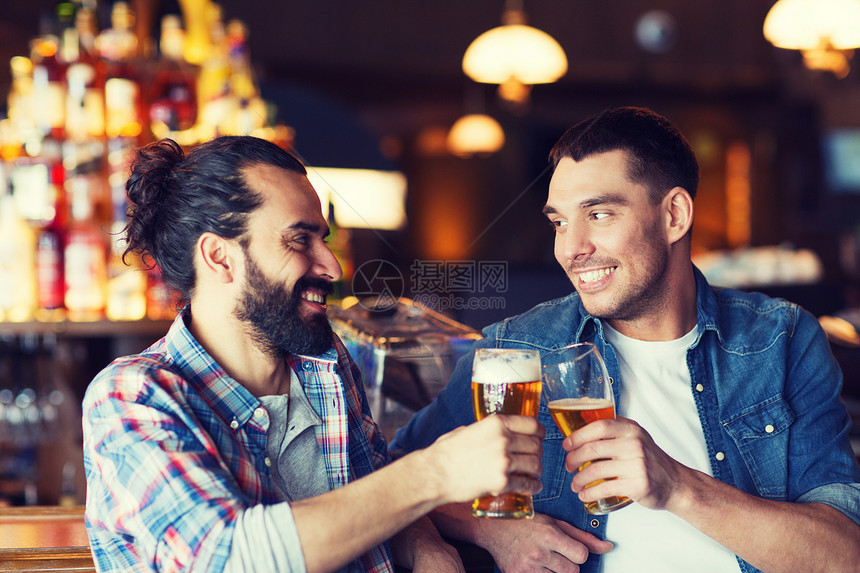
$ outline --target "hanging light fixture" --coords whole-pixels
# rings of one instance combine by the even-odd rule
[[[830,71],[840,78],[844,78],[850,70],[849,60],[853,55],[853,49],[860,47],[860,0],[779,0],[771,8],[764,21],[763,32],[766,39],[779,48],[800,50],[803,54],[805,65],[811,69]]]
[[[480,114],[469,114],[463,116],[456,121],[449,132],[447,138],[447,148],[452,154],[462,157],[489,155],[496,152],[504,145],[505,137],[503,130],[497,121],[488,115]]]
[[[476,82],[498,84],[500,98],[515,103],[523,103],[528,99],[531,85],[555,82],[567,72],[567,60],[563,49],[550,35],[536,28],[527,25],[521,0],[507,0],[502,20],[503,25],[484,32],[471,43],[465,52],[462,65],[464,73]]]

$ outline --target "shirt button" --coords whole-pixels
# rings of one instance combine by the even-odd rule
[[[260,418],[264,417],[266,412],[264,408],[260,407],[258,407],[255,411],[254,413],[255,417]]]
[[[725,458],[725,454],[721,451],[716,453],[715,457],[717,461],[723,461]]]
[[[238,428],[239,424],[237,420],[236,421],[235,419],[231,421],[230,426],[234,430]]]
[[[700,383],[698,384],[697,384],[695,388],[698,392],[702,392],[704,390],[704,386]]]
[[[311,371],[313,368],[313,366],[311,362],[307,361],[303,363],[303,369],[306,371]]]
[[[590,521],[590,526],[593,528],[597,528],[600,524],[599,520],[595,518]]]
[[[271,467],[272,463],[269,457],[264,458],[264,462],[267,467]]]
[[[774,427],[773,425],[769,424],[767,426],[766,424],[765,431],[767,433],[773,433],[775,428]]]

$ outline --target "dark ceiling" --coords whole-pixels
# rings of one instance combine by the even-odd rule
[[[504,6],[503,0],[445,0],[422,2],[396,0],[358,1],[273,2],[226,0],[222,4],[227,17],[240,17],[250,26],[252,54],[262,76],[270,80],[289,81],[318,89],[358,109],[383,130],[403,132],[431,121],[453,121],[462,111],[466,94],[476,89],[461,71],[461,59],[466,48],[477,35],[499,24]],[[530,24],[551,34],[563,47],[569,59],[569,72],[557,85],[535,87],[532,110],[575,93],[640,89],[690,91],[721,94],[773,89],[776,78],[775,58],[781,55],[762,38],[761,27],[772,0],[600,0],[557,1],[525,0],[524,7]],[[672,15],[677,27],[677,42],[665,53],[648,52],[636,44],[635,29],[638,19],[651,10],[662,10]],[[495,101],[492,90],[479,90],[490,106]]]
[[[337,146],[336,127],[317,128],[320,118],[337,116],[360,123],[379,139],[412,140],[429,127],[448,128],[462,113],[479,108],[498,117],[508,132],[510,121],[552,127],[551,137],[586,115],[612,104],[650,105],[662,113],[674,113],[677,107],[714,103],[731,105],[749,114],[775,100],[818,85],[830,90],[845,121],[860,124],[852,103],[860,90],[857,71],[840,81],[804,70],[798,52],[775,49],[762,36],[762,23],[774,0],[523,0],[528,23],[554,36],[568,55],[569,71],[558,83],[535,86],[529,107],[512,113],[501,106],[492,86],[473,83],[461,71],[461,59],[466,48],[477,35],[500,24],[505,0],[437,0],[433,2],[394,0],[221,0],[224,20],[239,18],[248,25],[251,56],[267,101],[275,100],[280,120],[295,126],[306,141],[312,131],[323,147]],[[58,0],[3,1],[0,22],[0,97],[9,90],[8,59],[26,53],[28,44],[40,31],[40,15],[51,13]],[[648,51],[636,40],[636,26],[643,16],[656,10],[671,15],[676,35],[665,51]],[[179,12],[180,0],[130,0],[154,36],[162,14]],[[100,0],[100,25],[107,25],[110,1]],[[349,142],[350,150],[362,149],[364,145]]]
[[[222,0],[224,19],[240,18],[249,26],[252,57],[263,82],[286,82],[319,91],[377,122],[382,129],[396,131],[413,128],[412,122],[446,121],[463,106],[465,94],[476,89],[461,71],[460,62],[467,45],[479,34],[499,24],[504,5],[502,0],[437,0],[431,3],[397,0],[324,0],[304,1]],[[773,89],[779,70],[774,61],[795,56],[772,48],[761,36],[762,21],[774,0],[582,0],[570,1],[526,0],[523,4],[530,24],[547,32],[558,40],[569,58],[569,72],[557,85],[536,87],[533,106],[538,109],[543,101],[585,91],[628,89],[632,93],[644,89],[723,94]],[[51,11],[57,0],[31,0],[22,3],[5,0],[0,19],[3,60],[26,51],[28,42],[39,32],[39,15]],[[652,10],[663,10],[674,18],[678,36],[668,52],[651,53],[636,43],[636,21]],[[177,11],[178,0],[132,0],[139,10],[149,12],[156,24],[161,14]],[[8,89],[8,69],[0,71],[0,88]],[[424,111],[415,115],[416,105]],[[100,6],[106,12],[107,1]]]

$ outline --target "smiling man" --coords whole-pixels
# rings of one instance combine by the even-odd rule
[[[592,423],[564,438],[542,402],[538,418],[546,426],[541,493],[534,497],[535,519],[529,522],[472,519],[466,506],[455,504],[438,509],[432,517],[442,531],[488,548],[501,571],[616,572],[858,571],[860,544],[860,470],[849,443],[850,419],[839,399],[842,379],[823,332],[812,315],[785,300],[711,287],[690,260],[690,239],[699,169],[694,155],[682,134],[663,117],[642,108],[616,108],[587,119],[566,132],[550,153],[555,167],[544,212],[555,232],[555,254],[576,292],[490,326],[475,347],[513,347],[548,351],[586,340],[596,344],[612,377],[619,418]],[[398,433],[391,449],[410,451],[430,444],[435,436],[472,420],[469,392],[471,353],[461,360],[445,392]],[[603,517],[586,514],[582,502],[623,495],[636,502]]]
[[[445,435],[428,448],[390,464],[384,438],[370,416],[358,371],[326,319],[326,298],[342,271],[325,241],[329,228],[301,163],[274,144],[251,137],[221,137],[186,153],[168,139],[142,148],[135,157],[127,186],[129,199],[128,250],[145,255],[159,266],[166,283],[177,290],[186,304],[165,337],[140,354],[119,358],[106,367],[88,387],[83,406],[84,453],[87,484],[86,526],[98,571],[163,571],[240,572],[305,571],[392,572],[396,561],[419,572],[463,571],[459,557],[423,515],[440,504],[471,499],[487,492],[539,490],[542,427],[532,418],[500,415]]]

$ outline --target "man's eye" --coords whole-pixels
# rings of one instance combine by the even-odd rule
[[[548,220],[550,227],[557,231],[562,229],[567,226],[567,222],[563,220]]]
[[[597,213],[592,213],[591,217],[595,220],[601,220],[606,218],[610,216],[610,214],[609,213],[601,212],[595,212]]]
[[[309,236],[306,234],[293,235],[295,236],[286,237],[284,240],[284,244],[287,249],[298,250],[305,250],[310,242]]]

